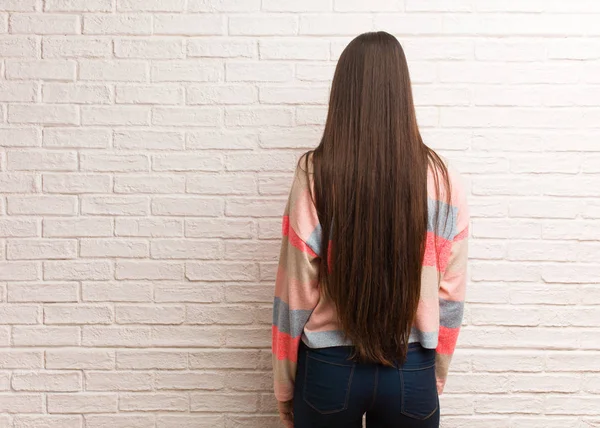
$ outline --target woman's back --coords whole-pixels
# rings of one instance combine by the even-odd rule
[[[371,419],[386,416],[372,410],[381,405],[375,399],[367,406],[365,389],[369,379],[378,379],[380,370],[406,370],[405,364],[427,368],[429,381],[412,375],[414,385],[427,385],[428,402],[437,404],[437,393],[442,391],[462,319],[466,273],[468,214],[464,191],[458,175],[431,149],[424,144],[418,129],[406,59],[398,40],[386,33],[367,33],[354,39],[342,54],[333,80],[328,116],[321,144],[299,160],[283,221],[283,240],[276,285],[273,315],[273,356],[276,394],[284,415],[293,402],[299,426],[352,426],[359,415],[371,409]],[[298,397],[300,387],[310,389],[326,401],[337,394],[346,397],[343,412],[336,403],[322,406]],[[397,400],[419,400],[420,394],[414,391],[406,396],[382,390],[380,396],[394,395]],[[332,425],[334,418],[324,422],[319,417],[322,413],[341,414],[345,425]],[[316,376],[309,363],[314,360],[327,365],[328,369]],[[403,389],[410,386],[408,371],[400,384],[390,383],[387,387]],[[354,369],[366,376],[352,387]],[[335,379],[335,367],[346,375]],[[329,381],[316,387],[331,374]]]

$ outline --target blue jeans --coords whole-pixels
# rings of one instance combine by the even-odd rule
[[[338,347],[318,349],[311,349],[301,343],[299,353],[294,398],[294,427],[299,428],[338,427],[349,428],[362,428],[362,417],[366,412],[367,428],[439,428],[440,415],[435,373],[435,350],[422,348],[420,344],[410,344],[405,364],[388,367],[376,364],[359,364],[348,359],[352,351],[352,347]]]

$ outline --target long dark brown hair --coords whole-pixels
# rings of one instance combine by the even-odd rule
[[[362,34],[350,43],[340,57],[334,76],[326,125],[320,145],[305,157],[307,174],[312,159],[314,174],[314,199],[322,229],[320,284],[322,291],[335,305],[341,326],[346,336],[355,346],[355,358],[361,361],[392,365],[405,360],[410,335],[420,298],[422,265],[425,251],[428,222],[428,201],[427,184],[429,167],[434,171],[436,192],[439,192],[439,175],[444,179],[449,199],[450,186],[447,168],[438,155],[424,144],[418,128],[407,62],[402,48],[396,37],[384,32]]]

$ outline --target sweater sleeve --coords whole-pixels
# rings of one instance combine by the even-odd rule
[[[280,401],[288,401],[293,398],[293,394],[299,346],[304,327],[319,300],[318,278],[320,241],[320,228],[316,211],[310,194],[305,172],[298,168],[296,172],[282,221],[282,242],[275,288],[273,311],[272,340],[272,355],[274,375],[274,387],[276,398]]]
[[[443,272],[439,290],[440,312],[440,324],[438,342],[436,353],[436,373],[438,393],[442,394],[446,381],[450,364],[456,345],[463,318],[464,304],[467,280],[467,272],[469,219],[468,206],[463,188],[457,188],[456,200],[457,212],[455,223],[455,234],[449,243],[450,253],[446,267]]]

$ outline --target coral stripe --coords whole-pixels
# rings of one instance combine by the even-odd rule
[[[282,224],[283,231],[283,235],[288,237],[290,244],[302,251],[308,254],[312,257],[317,257],[316,253],[301,239],[296,232],[290,225],[289,216],[284,216]]]
[[[298,350],[301,337],[292,338],[290,334],[280,332],[277,327],[278,326],[272,325],[272,347],[273,353],[277,358],[279,360],[288,360],[293,362],[297,362]]]
[[[467,237],[468,237],[469,228],[467,226],[464,230],[457,235],[455,236],[454,241],[462,240],[463,239]]]
[[[448,328],[440,325],[437,352],[441,354],[446,354],[451,355],[454,351],[458,337],[460,328]]]

